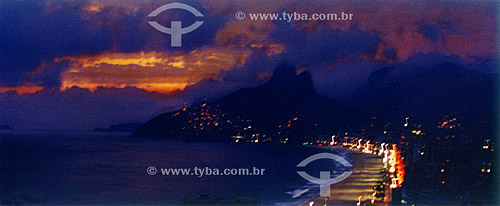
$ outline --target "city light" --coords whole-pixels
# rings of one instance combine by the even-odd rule
[[[369,144],[370,140],[369,139],[366,143],[366,145],[363,151],[363,152],[367,153],[371,153],[371,150],[369,148]]]
[[[381,149],[379,151],[379,155],[380,155],[384,154],[385,150],[384,149],[385,143],[382,143],[381,145]]]
[[[398,184],[397,183],[397,179],[396,178],[392,178],[391,180],[391,184],[390,187],[393,188],[397,188]]]

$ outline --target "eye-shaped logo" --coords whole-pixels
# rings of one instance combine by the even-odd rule
[[[182,35],[193,31],[203,24],[203,21],[196,21],[191,25],[187,27],[182,28],[182,24],[181,21],[171,21],[171,28],[165,27],[161,25],[155,21],[147,21],[151,26],[160,31],[171,35],[171,47],[178,47],[182,46],[182,41],[181,37]],[[181,3],[170,3],[162,6],[156,9],[147,16],[150,17],[155,17],[164,11],[171,9],[182,9],[188,11],[197,17],[204,17],[199,11],[192,7],[188,5]]]
[[[320,185],[320,197],[330,197],[330,185],[337,183],[342,181],[352,174],[352,171],[347,171],[338,176],[334,178],[331,178],[330,171],[320,171],[320,178],[313,177],[303,171],[296,172],[302,177],[312,183]],[[353,167],[348,161],[341,157],[337,155],[329,153],[320,153],[311,156],[305,159],[296,166],[299,167],[303,167],[307,166],[310,162],[321,159],[329,159],[334,160],[340,162],[343,166],[348,167]]]

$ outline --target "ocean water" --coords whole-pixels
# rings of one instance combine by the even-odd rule
[[[182,205],[185,198],[194,199],[205,193],[215,198],[256,198],[259,205],[300,205],[319,194],[319,186],[308,182],[298,175],[296,165],[301,161],[311,155],[327,151],[346,157],[342,150],[281,145],[200,142],[191,142],[130,138],[125,134],[117,134],[69,131],[65,132],[39,131],[37,132],[4,132],[0,134],[0,199],[4,204],[22,203],[26,205],[37,204],[48,205]],[[265,168],[264,175],[255,176],[163,176],[160,171],[155,175],[149,175],[146,169],[151,166],[158,168],[216,168],[220,169],[231,168]],[[318,160],[307,166],[305,171],[314,176],[319,177],[319,171],[329,170],[334,175],[344,172],[337,163],[329,160]]]

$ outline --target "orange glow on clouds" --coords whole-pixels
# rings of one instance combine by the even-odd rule
[[[31,94],[39,91],[43,89],[45,87],[39,86],[19,86],[15,87],[4,87],[0,88],[0,92],[5,93],[3,92],[13,91],[17,92],[19,94]]]
[[[133,12],[137,12],[139,9],[133,4],[129,2],[111,1],[99,1],[91,0],[93,1],[89,1],[88,5],[82,8],[83,11],[91,13],[97,13],[101,12],[107,8],[112,7],[119,8],[129,13]]]
[[[64,57],[53,60],[56,62],[61,62],[66,61],[70,62],[70,67],[61,74],[61,90],[65,90],[74,86],[94,90],[98,87],[113,87],[122,88],[128,86],[132,86],[149,91],[154,91],[167,94],[179,90],[183,90],[186,86],[194,84],[204,79],[215,79],[221,77],[225,71],[240,67],[245,64],[251,52],[249,49],[239,49],[203,48],[184,54],[175,54],[164,52],[109,53],[105,53],[92,56]]]

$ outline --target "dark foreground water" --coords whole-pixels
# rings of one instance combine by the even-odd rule
[[[84,132],[25,132],[7,133],[0,133],[0,199],[4,204],[13,203],[54,205],[182,205],[184,198],[193,199],[204,193],[217,198],[256,198],[260,205],[298,205],[319,194],[319,187],[304,180],[297,173],[296,165],[308,156],[325,151],[325,149],[272,145],[225,143],[190,142],[128,138],[127,135]],[[164,176],[159,173],[151,177],[146,171],[149,166],[160,168],[206,168],[265,168],[263,176]],[[305,171],[319,178],[319,170],[329,170],[337,174],[342,173],[332,161],[319,160],[310,164]],[[344,156],[339,151],[329,151]]]

